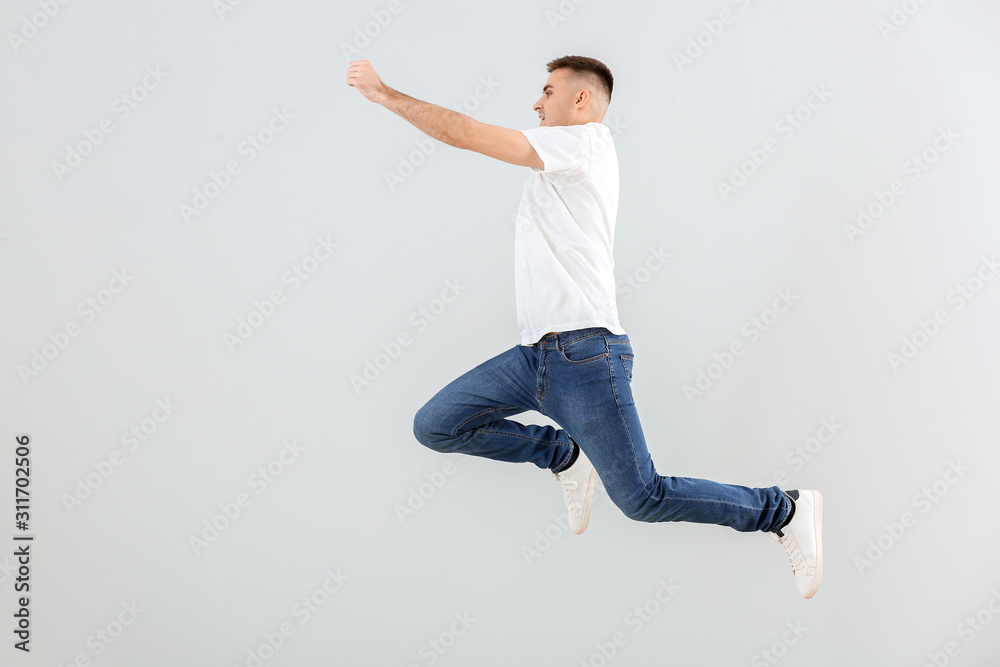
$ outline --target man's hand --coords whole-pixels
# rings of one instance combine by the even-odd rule
[[[350,61],[346,79],[348,85],[356,88],[364,97],[373,102],[381,104],[385,98],[387,88],[378,76],[374,68],[368,60]]]

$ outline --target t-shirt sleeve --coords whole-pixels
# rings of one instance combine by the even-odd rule
[[[536,172],[557,175],[564,179],[581,179],[589,173],[591,161],[591,144],[589,135],[584,127],[579,126],[560,126],[540,127],[521,130],[535,150],[543,163],[543,170],[532,169]]]

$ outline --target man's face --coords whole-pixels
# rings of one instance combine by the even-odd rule
[[[540,126],[559,126],[576,124],[577,116],[576,112],[579,107],[574,107],[574,96],[582,88],[578,81],[574,81],[572,76],[573,72],[567,68],[559,68],[550,73],[545,85],[540,99],[534,104],[533,108],[540,118]]]

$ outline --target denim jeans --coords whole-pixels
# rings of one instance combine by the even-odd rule
[[[656,472],[645,442],[631,388],[634,354],[627,334],[614,334],[601,326],[545,335],[536,345],[518,345],[473,368],[441,389],[415,414],[413,432],[419,443],[441,453],[460,453],[509,462],[529,462],[557,473],[568,464],[575,441],[593,464],[612,502],[630,519],[647,522],[681,521],[725,525],[742,532],[771,531],[782,525],[791,510],[791,501],[779,487],[751,488],[695,478],[662,476]],[[547,416],[561,427],[522,424],[507,418],[532,409]]]

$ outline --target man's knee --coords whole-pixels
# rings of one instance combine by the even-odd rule
[[[635,521],[648,522],[653,522],[648,511],[647,497],[633,494],[627,495],[618,495],[610,494],[612,501],[623,513],[628,518]]]
[[[435,418],[429,402],[416,412],[413,422],[413,433],[418,442],[428,447],[439,451],[442,444],[448,439],[447,435],[443,434],[438,423]]]
[[[429,447],[430,439],[430,422],[425,405],[415,413],[413,421],[413,434],[417,441]]]

